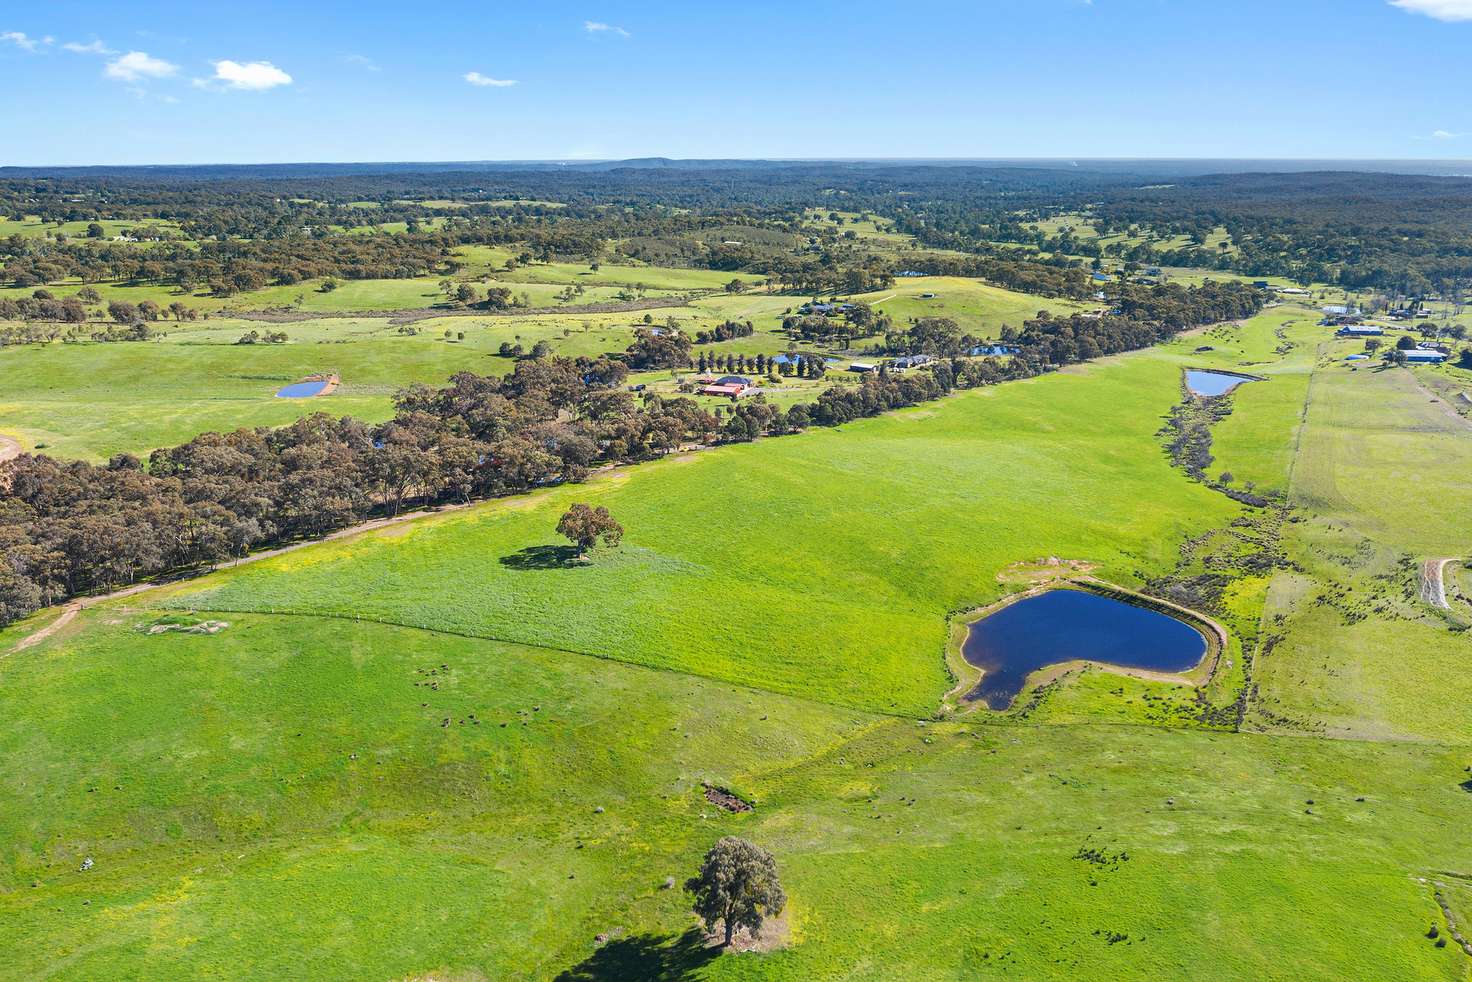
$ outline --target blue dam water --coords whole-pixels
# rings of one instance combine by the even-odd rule
[[[277,391],[276,396],[282,398],[301,398],[317,396],[329,385],[328,380],[313,380],[290,384]]]
[[[967,662],[985,672],[980,684],[966,696],[969,701],[983,701],[993,710],[1008,709],[1032,672],[1051,665],[1080,660],[1131,668],[1175,673],[1193,669],[1208,652],[1205,636],[1185,622],[1159,612],[1094,593],[1072,589],[1056,589],[1018,601],[972,624],[962,650]]]
[[[1188,369],[1187,374],[1187,387],[1195,395],[1206,397],[1216,397],[1230,392],[1240,385],[1257,380],[1244,376],[1205,370]]]

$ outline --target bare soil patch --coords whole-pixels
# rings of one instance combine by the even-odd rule
[[[744,929],[737,930],[730,945],[726,950],[735,953],[765,953],[786,947],[790,939],[790,929],[787,912],[785,909],[781,915],[765,919],[760,930],[754,935]],[[724,943],[724,932],[719,928],[705,933],[707,947],[722,947]]]
[[[707,800],[729,812],[738,813],[752,812],[755,806],[725,789],[706,783],[704,787],[704,795]]]

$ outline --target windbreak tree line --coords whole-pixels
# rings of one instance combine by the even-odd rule
[[[417,384],[397,394],[395,418],[379,425],[319,413],[286,427],[205,434],[179,446],[157,450],[145,461],[121,454],[102,466],[23,454],[0,468],[0,625],[76,594],[115,587],[162,573],[216,564],[256,548],[314,537],[414,505],[475,500],[583,479],[598,465],[642,461],[688,446],[795,433],[812,426],[830,426],[939,398],[951,391],[1037,375],[1060,365],[1158,343],[1188,324],[1078,316],[1030,321],[1015,340],[1020,353],[1007,359],[948,357],[913,373],[869,377],[857,386],[830,386],[814,402],[781,409],[759,397],[736,404],[721,420],[690,399],[649,396],[638,404],[624,386],[628,369],[619,360],[553,357],[520,361],[505,378],[458,373],[443,390]],[[1185,308],[1202,323],[1252,312],[1260,293],[1220,294],[1235,303],[1196,303]]]

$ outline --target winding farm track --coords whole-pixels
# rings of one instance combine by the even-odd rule
[[[1432,606],[1444,610],[1449,610],[1450,606],[1447,600],[1445,586],[1445,570],[1448,564],[1457,561],[1453,558],[1429,559],[1421,565],[1420,588],[1421,599]]]
[[[1438,609],[1451,610],[1446,594],[1445,571],[1448,564],[1458,561],[1455,557],[1424,560],[1421,567],[1420,584],[1420,594],[1423,601]],[[1472,419],[1462,416],[1448,401],[1431,390],[1413,373],[1411,377],[1416,388],[1438,406],[1449,419],[1472,430]],[[1466,393],[1460,393],[1462,399],[1467,399]]]
[[[0,435],[0,463],[13,459],[21,454],[22,450],[22,446],[18,442],[11,438]]]
[[[1472,429],[1472,419],[1461,415],[1446,399],[1434,392],[1425,385],[1412,372],[1411,376],[1413,383],[1418,390],[1429,398],[1432,403],[1437,404],[1443,413],[1450,419],[1468,429]],[[1465,401],[1468,397],[1465,393],[1459,393]]]
[[[74,619],[81,610],[95,605],[136,595],[211,572],[246,565],[326,542],[330,542],[379,529],[471,507],[467,504],[454,504],[432,510],[408,512],[363,523],[323,536],[256,553],[175,579],[136,584],[110,593],[70,601],[64,605],[62,614],[54,621],[15,643],[11,648],[11,653],[22,651],[54,635]]]
[[[137,584],[109,593],[71,600],[64,605],[62,614],[55,620],[13,644],[8,652],[0,653],[0,657],[27,649],[54,635],[74,619],[81,610],[113,600],[121,599],[222,570],[250,564],[320,544],[339,540],[380,529],[417,521],[505,499],[494,498],[440,506],[436,508],[402,513],[365,522],[322,536],[255,553],[206,569],[194,570],[173,578]],[[612,476],[639,464],[608,465],[594,472],[599,476]],[[687,445],[665,457],[682,457],[697,453],[708,448],[702,445]],[[524,498],[526,495],[512,495],[507,498]]]

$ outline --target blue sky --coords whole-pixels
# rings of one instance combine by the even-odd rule
[[[1472,158],[1472,104],[1464,81],[1472,37],[1472,0],[915,0],[901,4],[863,0],[749,0],[740,4],[544,0],[537,3],[274,0],[209,3],[174,0],[0,0],[0,165],[676,157],[1205,157]]]

